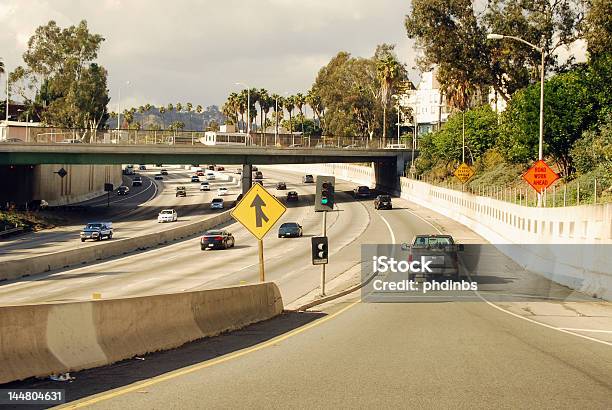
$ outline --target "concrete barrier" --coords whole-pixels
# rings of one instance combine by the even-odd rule
[[[401,177],[399,190],[395,194],[459,222],[476,232],[526,269],[536,272],[556,282],[599,298],[612,300],[612,253],[602,246],[584,246],[585,244],[602,245],[612,244],[612,204],[590,205],[556,208],[537,208],[523,206],[495,199],[435,186],[423,182]],[[312,164],[307,166],[284,165],[276,167],[293,171],[331,175],[360,184],[375,185],[375,175],[373,167],[348,164]],[[582,245],[571,248],[572,244]]]
[[[106,300],[0,307],[0,384],[32,377],[38,377],[96,367],[152,352],[175,348],[194,340],[241,328],[249,324],[272,318],[282,312],[283,304],[279,289],[274,283],[259,284],[201,291]]]
[[[207,219],[167,230],[135,237],[122,239],[114,239],[93,245],[84,246],[79,242],[74,249],[45,254],[28,258],[6,261],[0,267],[0,280],[14,279],[19,277],[41,273],[56,269],[64,268],[117,256],[137,250],[142,250],[194,235],[231,220],[230,211],[226,211]]]

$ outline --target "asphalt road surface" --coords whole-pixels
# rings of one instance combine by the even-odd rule
[[[76,380],[70,383],[30,380],[1,387],[30,388],[65,388],[72,405],[111,409],[265,408],[612,408],[612,343],[605,338],[612,333],[612,326],[590,333],[568,332],[563,327],[571,318],[556,315],[554,326],[511,312],[511,307],[503,308],[482,299],[494,295],[529,295],[534,302],[526,302],[531,308],[541,302],[546,307],[570,307],[593,326],[610,325],[609,304],[595,301],[535,274],[523,271],[502,255],[492,255],[490,261],[499,270],[473,279],[479,282],[479,293],[466,301],[419,298],[409,303],[361,303],[358,292],[309,312],[288,312],[277,318],[219,337],[201,340],[175,350],[148,355],[142,360],[129,360],[109,366],[74,373]],[[258,281],[256,241],[238,223],[226,226],[236,237],[236,248],[219,251],[200,251],[197,237],[160,248],[84,267],[0,285],[0,304],[89,299],[92,292],[101,292],[104,298],[203,289]],[[464,243],[480,243],[483,239],[441,216],[423,212],[409,202],[395,199],[393,211],[374,211],[371,200],[353,201],[348,194],[338,193],[339,209],[327,218],[331,252],[327,279],[333,283],[361,261],[360,246],[365,243],[408,243],[416,233],[450,232]],[[318,287],[320,268],[310,265],[310,235],[320,234],[320,216],[312,212],[313,184],[301,184],[299,174],[263,169],[268,189],[279,179],[288,182],[288,190],[297,190],[302,200],[286,212],[282,221],[299,221],[304,227],[304,238],[280,239],[271,234],[265,240],[266,278],[279,284],[285,305],[303,298]],[[578,310],[599,308],[604,314],[589,319]],[[337,191],[349,191],[355,185],[337,180]]]

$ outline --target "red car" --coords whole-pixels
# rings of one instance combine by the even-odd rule
[[[223,171],[226,169],[222,166],[217,166],[217,171]]]

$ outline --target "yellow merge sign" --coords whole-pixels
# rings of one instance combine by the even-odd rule
[[[474,170],[465,163],[463,163],[455,170],[454,175],[463,183],[467,182],[474,174]]]
[[[231,212],[232,217],[243,225],[257,238],[261,240],[284,213],[287,209],[278,199],[269,193],[259,184],[254,184]]]

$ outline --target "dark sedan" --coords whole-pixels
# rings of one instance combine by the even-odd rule
[[[201,250],[214,249],[227,249],[235,246],[235,241],[233,235],[227,231],[223,230],[208,230],[201,238]]]
[[[377,209],[392,209],[392,204],[390,195],[378,195],[375,200],[374,203],[374,208]]]
[[[297,202],[298,200],[298,193],[295,191],[291,191],[287,193],[286,200],[288,202]]]
[[[128,195],[129,191],[129,187],[125,186],[119,186],[117,190],[117,195]]]
[[[285,182],[278,182],[276,185],[276,189],[279,190],[285,190],[287,189],[286,184]]]
[[[301,237],[303,234],[303,230],[302,226],[295,222],[288,222],[283,224],[279,227],[278,236],[279,238],[288,237]]]

